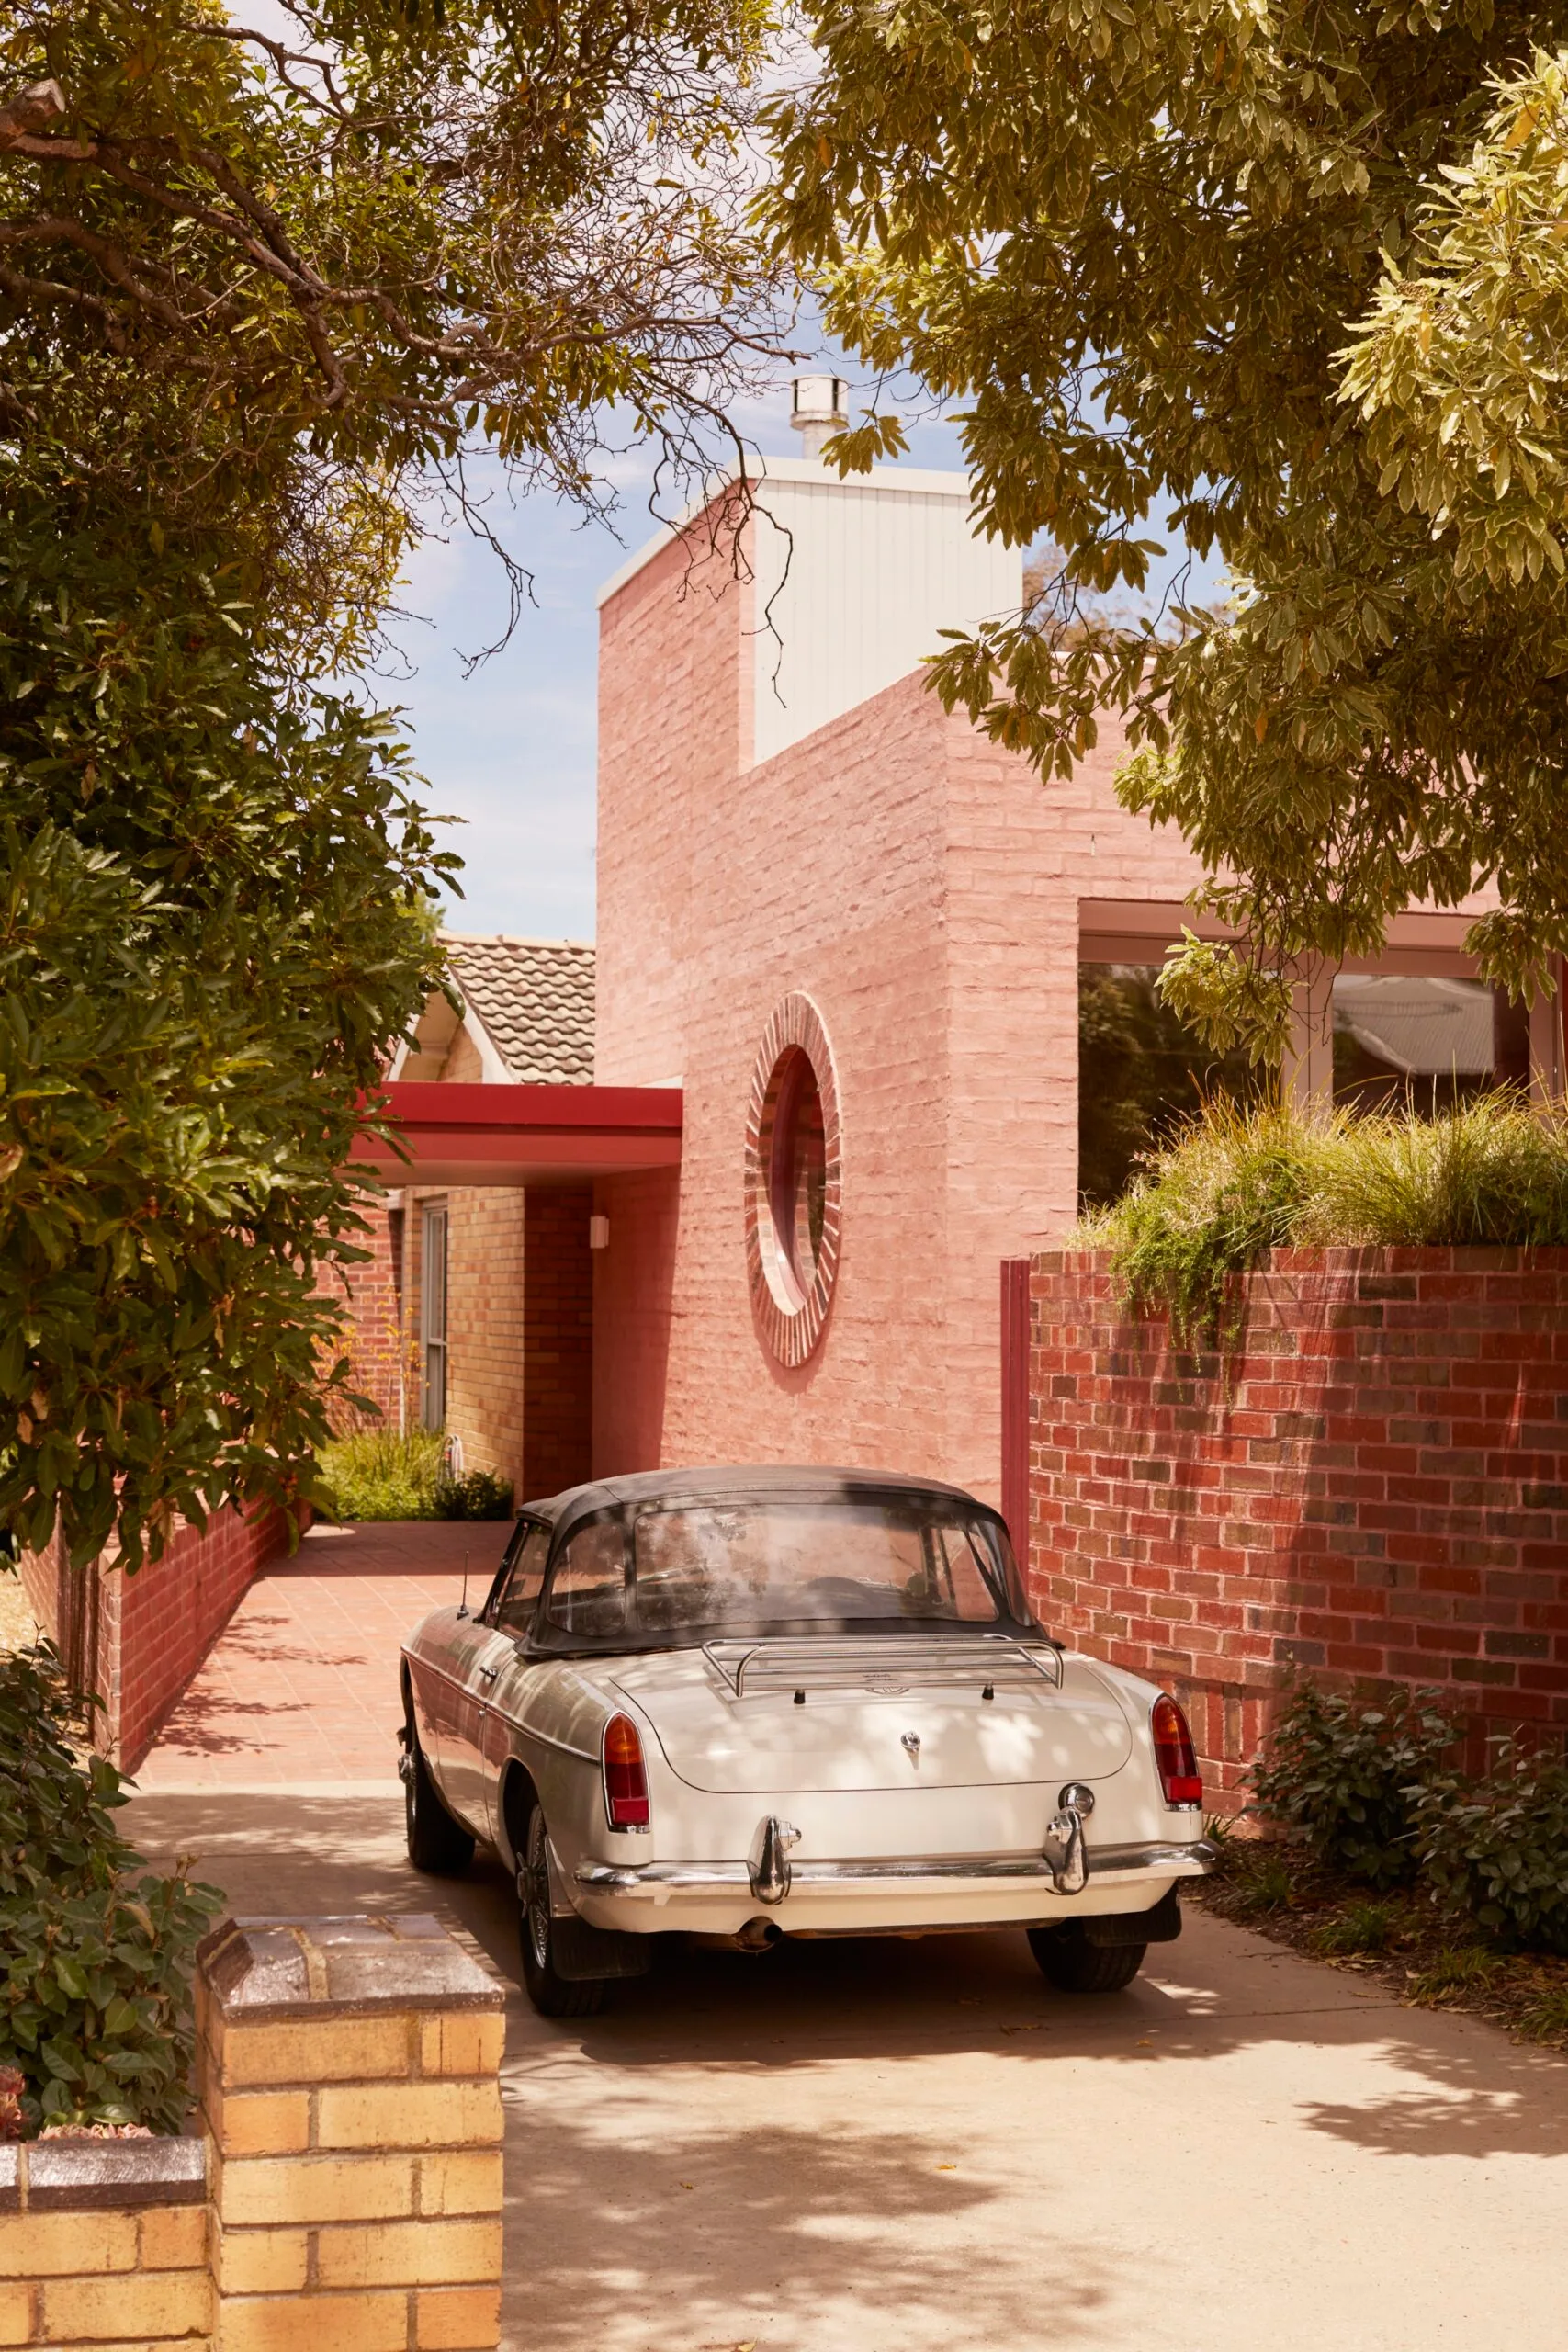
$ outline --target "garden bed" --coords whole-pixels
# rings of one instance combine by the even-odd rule
[[[1402,1890],[1375,1896],[1319,1871],[1269,1841],[1221,1835],[1221,1861],[1213,1877],[1188,1891],[1205,1909],[1378,1987],[1406,2007],[1459,2010],[1484,2018],[1518,2040],[1568,2052],[1568,1960],[1538,1953],[1503,1953],[1463,1936],[1439,1916],[1424,1890]]]

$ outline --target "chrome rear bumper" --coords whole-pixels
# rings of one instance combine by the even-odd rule
[[[1008,1886],[1020,1890],[1035,1889],[1060,1901],[1050,1863],[1042,1855],[930,1859],[867,1860],[839,1862],[791,1861],[790,1891],[852,1894],[862,1891]],[[678,1891],[752,1891],[753,1869],[746,1861],[671,1862],[623,1866],[598,1862],[581,1864],[575,1872],[576,1884],[589,1894],[640,1897],[657,1902]],[[1217,1855],[1211,1842],[1201,1840],[1116,1845],[1087,1849],[1089,1881],[1110,1884],[1155,1874],[1167,1878],[1207,1875]]]

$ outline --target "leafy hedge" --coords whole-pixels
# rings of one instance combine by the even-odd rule
[[[1441,1912],[1504,1948],[1568,1954],[1568,1764],[1559,1756],[1529,1747],[1517,1737],[1500,1745],[1486,1773],[1469,1778],[1450,1761],[1460,1735],[1426,1692],[1402,1693],[1371,1707],[1303,1681],[1294,1689],[1250,1775],[1255,1812],[1325,1871],[1383,1891],[1416,1880]]]
[[[73,1742],[85,1730],[83,1703],[73,1697],[57,1655],[47,1643],[0,1659],[0,2073],[9,2065],[23,2078],[21,2095],[8,2103],[12,2132],[63,2121],[137,2122],[161,2132],[178,2132],[186,2115],[194,2039],[191,1974],[196,1945],[223,1902],[217,1891],[186,1878],[141,1874],[142,1862],[116,1827],[113,1812],[126,1802],[118,1770],[100,1756],[79,1756]]]
[[[1339,1244],[1429,1246],[1568,1244],[1568,1117],[1537,1109],[1506,1090],[1478,1097],[1430,1120],[1343,1111],[1313,1120],[1280,1104],[1213,1101],[1157,1154],[1120,1203],[1083,1221],[1079,1239],[1110,1250],[1133,1312],[1168,1311],[1177,1337],[1224,1336],[1231,1288],[1270,1248]]]

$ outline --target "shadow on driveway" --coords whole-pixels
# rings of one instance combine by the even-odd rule
[[[1360,2352],[1447,2343],[1557,2352],[1568,2288],[1560,2220],[1568,2188],[1568,2067],[1470,2018],[1400,2008],[1346,1976],[1199,1913],[1125,1996],[1088,2003],[1049,1990],[1020,1935],[803,1943],[756,1957],[671,1950],[594,2020],[551,2025],[518,1996],[511,1884],[490,1858],[456,1882],[420,1879],[403,1860],[399,1798],[273,1792],[138,1798],[127,1826],[151,1858],[190,1852],[241,1911],[445,1910],[509,1981],[507,2336],[510,2352],[991,2352],[995,2346],[1145,2346],[1174,2324],[1193,2352]]]

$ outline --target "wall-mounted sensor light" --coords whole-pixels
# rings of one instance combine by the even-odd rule
[[[589,1222],[589,1245],[591,1250],[597,1250],[607,1249],[609,1242],[609,1220],[607,1216],[592,1215]]]

